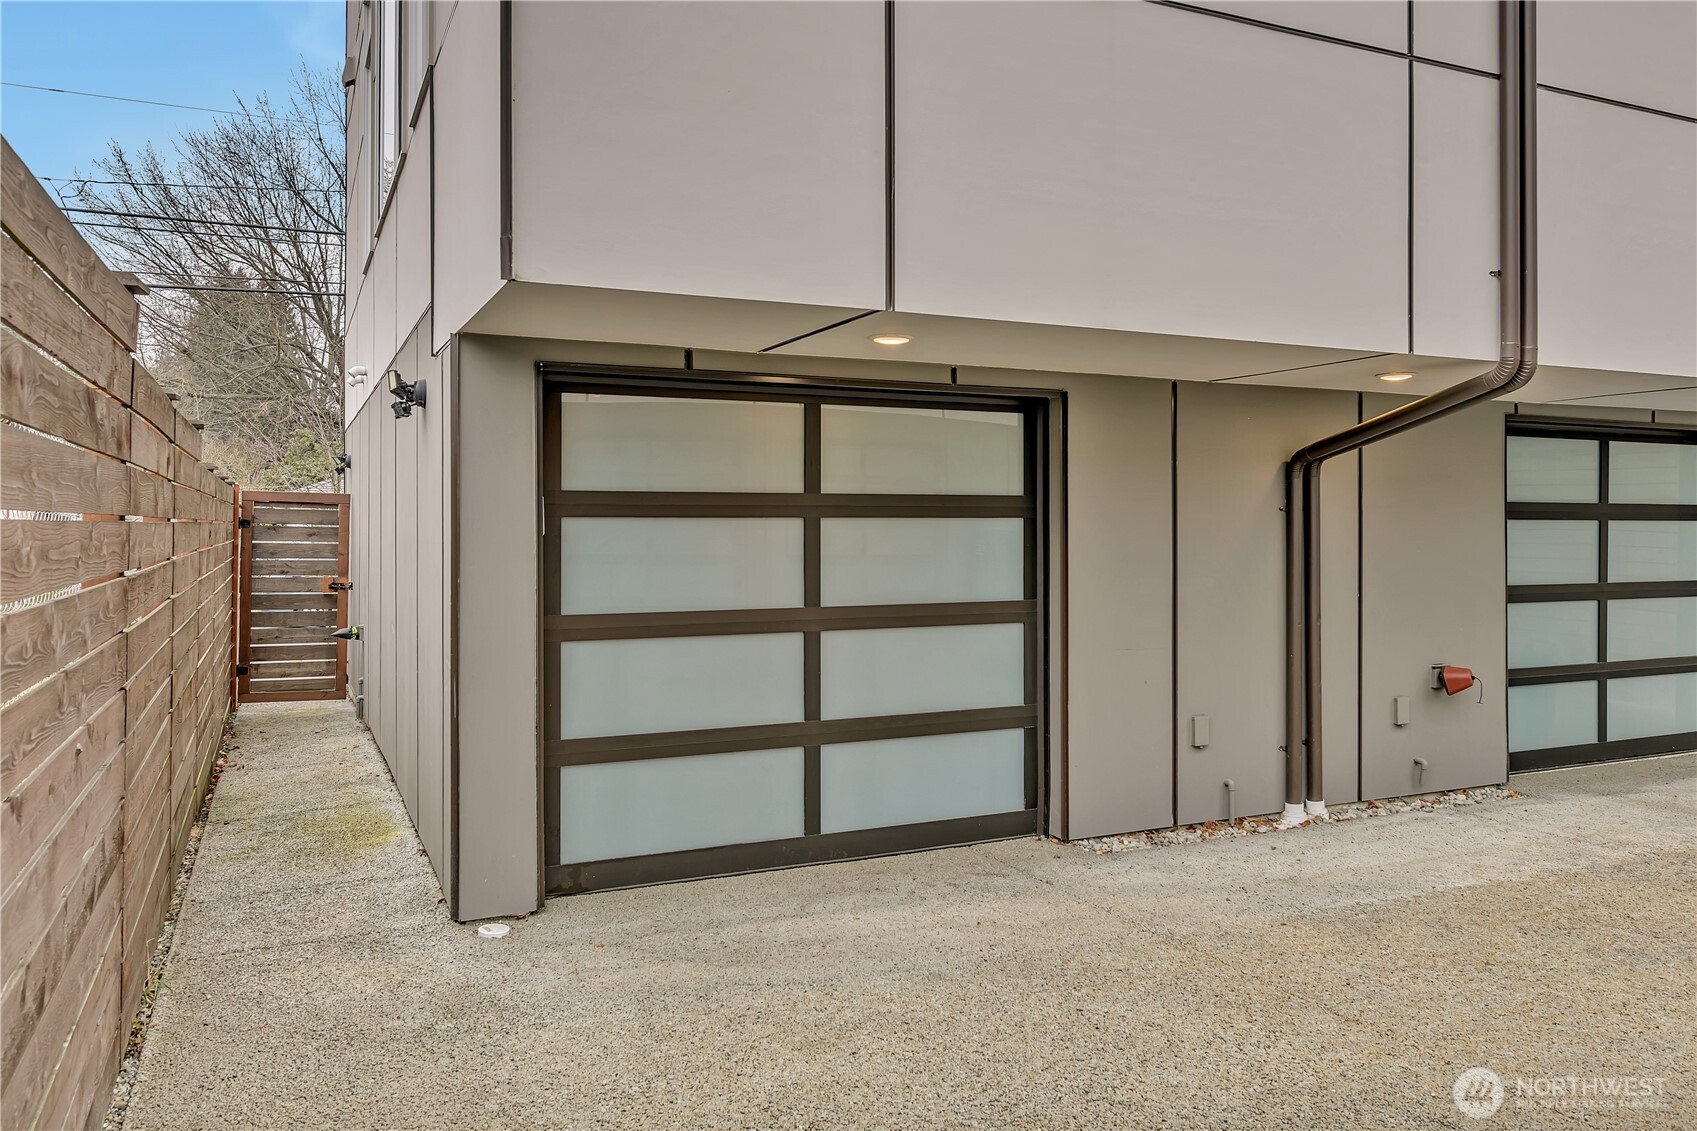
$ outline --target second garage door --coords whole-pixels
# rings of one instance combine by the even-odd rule
[[[644,387],[574,379],[544,383],[544,791],[548,891],[565,893],[961,843],[1034,832],[1038,826],[1040,623],[1037,407],[1002,397],[929,400],[893,391],[857,396],[695,383]]]

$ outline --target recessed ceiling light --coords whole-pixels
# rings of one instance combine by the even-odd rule
[[[1388,382],[1400,382],[1410,380],[1416,375],[1409,372],[1386,372],[1377,374],[1378,379]]]
[[[895,334],[873,335],[870,340],[876,344],[887,346],[899,346],[907,344],[912,340],[910,336]]]

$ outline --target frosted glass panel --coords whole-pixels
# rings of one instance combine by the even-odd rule
[[[561,487],[565,490],[799,492],[803,487],[803,418],[800,404],[643,397],[567,392],[561,399]]]
[[[1589,583],[1597,581],[1598,541],[1598,524],[1593,521],[1510,520],[1507,524],[1508,583],[1512,585]]]
[[[765,724],[801,720],[803,711],[803,637],[797,633],[564,642],[561,647],[561,738],[573,738]]]
[[[1508,605],[1508,664],[1510,668],[1522,668],[1591,663],[1597,662],[1597,602],[1516,603]]]
[[[1647,599],[1613,600],[1609,602],[1608,619],[1607,659],[1611,661],[1697,656],[1697,596]]]
[[[1019,623],[824,632],[821,641],[822,708],[824,718],[845,718],[1018,705],[1024,702],[1024,627]]]
[[[798,518],[582,518],[561,519],[561,613],[572,614],[785,607],[799,606],[803,599],[803,520]]]
[[[971,519],[878,518],[821,520],[821,594],[825,606],[841,605],[1018,600],[1024,596],[1024,520],[1012,518]]]
[[[833,832],[1024,810],[1025,743],[1022,730],[1017,729],[828,745],[821,747],[821,832]]]
[[[1617,442],[1610,446],[1610,502],[1625,503],[1697,505],[1697,444]]]
[[[1513,751],[1538,750],[1593,743],[1597,741],[1597,685],[1595,681],[1514,686],[1508,689],[1509,728],[1509,749]]]
[[[1612,582],[1697,580],[1697,521],[1642,521],[1614,520],[1609,523],[1608,580]]]
[[[1606,691],[1608,710],[1608,740],[1617,740],[1685,733],[1697,731],[1697,672],[1682,673],[1608,680]]]
[[[1592,440],[1510,436],[1507,441],[1507,496],[1507,501],[1546,502],[1552,501],[1594,503],[1599,501],[1599,443]]]
[[[802,836],[804,832],[803,750],[797,748],[655,759],[561,768],[560,775],[560,860],[565,863],[608,859]]]
[[[1023,418],[1019,413],[839,405],[825,405],[821,413],[823,489],[827,492],[1020,495],[1023,491]]]

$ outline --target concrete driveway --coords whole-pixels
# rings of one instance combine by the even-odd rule
[[[765,1127],[1686,1127],[1697,1125],[1692,1035],[1697,1029],[1697,757],[1681,756],[1515,778],[1516,798],[1217,842],[1102,855],[1034,840],[552,901],[497,942],[450,921],[381,760],[345,705],[245,706],[189,891],[126,1122],[127,1131],[204,1128]],[[1490,1067],[1507,1082],[1503,1107],[1483,1123],[1461,1114],[1451,1094],[1459,1072]],[[1559,1095],[1595,1078],[1648,1078],[1635,1096]],[[1517,1077],[1545,1095],[1517,1098]]]

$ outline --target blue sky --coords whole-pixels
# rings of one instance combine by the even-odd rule
[[[206,2],[3,0],[0,4],[0,80],[216,108],[233,108],[235,94],[250,97],[268,89],[279,99],[286,98],[290,74],[301,58],[341,71],[345,12],[342,0],[210,0]],[[93,173],[93,160],[105,153],[109,138],[136,149],[151,140],[163,150],[182,127],[204,126],[217,119],[211,114],[0,86],[0,130],[39,178]]]

